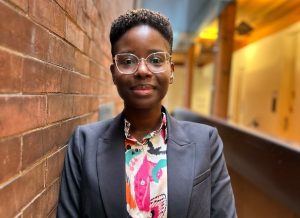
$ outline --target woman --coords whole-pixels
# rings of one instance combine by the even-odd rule
[[[162,105],[162,100],[166,94],[169,86],[173,81],[174,65],[171,60],[172,46],[172,28],[167,18],[155,12],[143,9],[129,11],[119,17],[113,22],[110,33],[111,49],[113,60],[111,67],[112,78],[124,103],[124,111],[113,119],[92,124],[84,125],[77,128],[69,144],[62,176],[60,195],[57,213],[59,217],[177,217],[235,217],[235,211],[234,200],[228,174],[222,152],[222,143],[215,128],[195,123],[177,121],[171,117]]]

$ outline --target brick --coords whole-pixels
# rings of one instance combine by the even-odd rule
[[[66,17],[63,10],[61,9],[57,3],[52,0],[29,0],[30,7],[29,8],[29,14],[34,20],[47,28],[60,36],[64,38],[65,36],[65,27]]]
[[[97,9],[97,11],[102,12],[103,10],[102,9],[103,5],[103,1],[95,1],[95,6]]]
[[[80,72],[87,75],[89,74],[89,58],[83,54],[79,51],[76,51],[75,54],[75,69]]]
[[[13,176],[18,174],[20,170],[21,150],[21,142],[20,138],[12,138],[14,139],[9,139],[1,141],[0,142],[0,183],[1,183],[10,178]]]
[[[75,46],[80,50],[83,51],[84,47],[84,33],[69,19],[67,19],[66,26],[66,37],[67,41],[68,41]]]
[[[77,20],[78,6],[79,8],[79,3],[78,1],[80,0],[66,0],[66,1],[65,5],[66,3],[65,9],[68,14],[69,14],[73,21],[76,21]]]
[[[49,62],[63,67],[68,69],[73,70],[74,63],[75,57],[75,51],[74,47],[73,47],[60,39],[54,36],[53,36],[50,41],[50,47],[48,55],[49,55],[48,58]]]
[[[95,96],[90,96],[88,100],[88,110],[89,112],[93,112],[98,111],[98,108],[100,104],[99,99],[99,97]]]
[[[92,57],[94,61],[99,62],[101,61],[102,57],[101,49],[100,49],[99,45],[98,45],[93,41],[91,41],[89,49],[89,56]]]
[[[90,16],[91,20],[93,23],[94,24],[98,23],[97,22],[98,16],[98,12],[95,6],[93,6],[92,9]]]
[[[0,44],[5,47],[10,48],[23,53],[31,55],[38,58],[45,59],[47,55],[49,47],[49,34],[23,16],[0,3],[0,27],[1,31]]]
[[[93,113],[86,118],[86,123],[91,123],[95,122],[99,120],[99,113],[97,112],[95,112]]]
[[[47,162],[46,181],[46,186],[50,185],[53,181],[58,179],[61,173],[63,166],[66,149],[67,145],[59,150],[51,156],[47,158]]]
[[[29,11],[28,10],[28,0],[8,0],[11,2],[15,5],[21,9],[25,12]]]
[[[90,43],[90,40],[88,36],[85,34],[84,35],[84,51],[83,51],[87,56],[89,52]]]
[[[43,96],[0,96],[0,137],[8,136],[20,133],[25,131],[31,129],[43,126],[46,122],[45,123],[46,111],[46,98]]]
[[[23,73],[23,77],[22,81],[23,85],[23,92],[35,93],[48,92],[60,92],[61,90],[61,70],[57,67],[37,61],[30,59],[25,59],[24,62]]]
[[[102,70],[100,66],[100,65],[95,62],[91,60],[90,63],[90,75],[94,78],[100,79],[101,78]]]
[[[99,94],[99,89],[100,89],[99,85],[98,80],[94,79],[91,79],[91,82],[92,94]]]
[[[62,68],[61,83],[61,92],[65,93],[69,93],[70,80],[70,76],[71,72],[67,70],[63,69]]]
[[[37,93],[41,92],[45,92],[45,64],[31,59],[25,59],[24,61],[23,74],[22,82],[23,86],[22,91],[31,93],[35,92]]]
[[[31,33],[30,34],[30,39],[32,40],[30,45],[30,47],[31,45],[29,54],[36,58],[41,59],[47,61],[48,55],[48,54],[50,51],[50,44],[51,36],[46,30],[34,25]]]
[[[85,123],[83,118],[76,118],[71,120],[65,121],[63,122],[61,126],[61,128],[65,131],[61,132],[60,136],[63,140],[63,138],[66,139],[64,146],[65,145],[66,145],[74,130],[78,125]]]
[[[33,168],[9,184],[2,188],[0,195],[0,217],[12,217],[18,214],[18,211],[22,208],[27,204],[36,196],[42,191],[44,186],[45,168],[45,163],[43,162]]]
[[[74,73],[70,73],[69,88],[69,93],[75,93],[79,94],[81,91],[81,78],[83,77],[78,74]]]
[[[66,131],[63,127],[66,127],[61,124],[56,124],[45,129],[43,137],[44,150],[47,152],[52,151],[64,145],[66,145],[70,136],[70,134],[69,133],[65,134],[65,130]]]
[[[90,90],[91,94],[96,94],[95,89],[96,91],[96,80],[92,78],[90,80]]]
[[[66,119],[72,117],[73,111],[73,96],[69,95],[49,95],[47,101],[48,106],[47,121],[49,123],[55,122],[57,121]]]
[[[0,51],[0,92],[20,92],[21,90],[21,82],[23,63],[23,59],[20,57],[1,50]]]
[[[23,140],[22,166],[22,169],[25,169],[39,160],[43,158],[48,154],[56,150],[60,147],[67,144],[68,140],[70,136],[65,134],[61,124],[58,124],[51,126],[44,129],[32,132],[28,134],[24,135]]]
[[[76,20],[79,27],[85,32],[86,32],[87,25],[89,24],[88,21],[88,19],[85,12],[85,6],[84,1],[79,1],[77,15],[77,20]]]
[[[67,144],[70,134],[66,135],[64,132],[65,130],[63,129],[61,124],[58,124],[51,126],[44,129],[33,132],[26,135],[24,135],[23,142],[22,166],[23,170],[40,159],[44,157],[49,153],[54,151],[60,147]]]
[[[99,29],[95,26],[93,26],[93,39],[96,44],[100,47],[103,43],[103,32],[101,31],[104,31]]]
[[[108,71],[104,71],[103,70],[102,75],[101,79],[102,77],[104,81],[109,81],[110,85],[114,85],[112,79],[112,75],[110,71],[111,70],[106,70]]]
[[[48,214],[47,218],[56,218],[57,216],[56,217],[57,212],[57,208],[56,207]]]
[[[114,7],[110,7],[111,4],[109,2],[105,1],[99,1],[97,5],[98,11],[103,12],[101,11],[110,11],[110,13],[102,13],[101,16],[101,17],[103,21],[103,23],[111,23],[112,19],[114,19],[119,13],[120,15],[121,14],[119,10],[117,15],[114,11],[114,10],[118,8]]]
[[[5,47],[13,49],[26,54],[31,54],[34,46],[35,34],[34,34],[38,28],[34,24],[24,17],[2,3],[0,3],[0,27],[1,31],[0,44]]]
[[[93,26],[90,20],[88,18],[87,20],[86,29],[86,33],[89,38],[92,38],[92,26]]]
[[[49,187],[36,199],[29,206],[24,209],[23,214],[23,218],[40,217],[48,217],[48,213],[49,215],[54,209],[56,205],[57,199],[58,201],[59,186],[59,182],[57,181],[54,183]]]
[[[95,5],[94,4],[93,0],[87,0],[86,3],[86,7],[87,11],[86,12],[91,21],[95,24],[96,24],[98,15],[98,11]]]
[[[102,50],[103,55],[105,55],[109,60],[109,64],[112,63],[111,47],[110,44],[109,40],[105,37],[103,37],[102,42],[103,40],[101,48]]]
[[[66,5],[66,1],[68,0],[56,0],[56,1],[62,8],[63,9],[65,10]]]
[[[81,82],[81,94],[90,94],[91,92],[89,81],[91,79],[88,77],[82,77]]]
[[[85,96],[74,96],[74,111],[73,116],[78,116],[89,112],[89,97]]]
[[[112,79],[112,75],[110,71],[104,71],[102,72],[103,76],[103,80],[105,81],[109,81],[108,82],[107,84],[110,86],[114,85]]]
[[[65,36],[66,31],[65,27],[66,23],[66,16],[63,10],[54,2],[53,5],[52,19],[50,23],[50,29],[54,32],[60,36],[64,38]],[[41,0],[37,0],[39,1]]]
[[[58,200],[59,189],[60,185],[59,179],[49,187],[47,191],[47,210],[48,214],[52,212],[53,209],[55,209],[56,204]],[[62,154],[63,158],[62,159],[62,163],[64,160],[64,151]]]
[[[37,22],[45,26],[45,27],[49,27],[50,26],[51,14],[53,2],[50,0],[49,1],[45,0],[29,0],[29,6],[30,4],[29,11],[29,15]]]
[[[55,66],[47,64],[45,67],[45,92],[50,92],[54,93],[61,92],[62,74],[62,70],[59,68]]]
[[[86,11],[87,15],[91,18],[93,12],[93,8],[94,6],[93,0],[86,0]]]
[[[39,160],[44,154],[43,141],[43,131],[45,130],[39,130],[26,135],[24,135],[23,139],[22,166],[22,170],[23,170],[32,164],[36,162],[35,161]]]
[[[103,55],[102,54],[101,59],[98,59],[101,66],[105,69],[110,69],[110,65],[112,64],[112,60],[110,55]]]

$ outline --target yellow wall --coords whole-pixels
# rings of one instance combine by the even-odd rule
[[[300,43],[300,22],[282,31],[251,44],[244,48],[234,52],[231,75],[231,82],[229,106],[228,114],[229,120],[250,127],[254,127],[255,121],[258,125],[256,129],[278,136],[290,138],[296,140],[299,134],[295,133],[299,128],[300,118],[296,111],[300,109],[299,89],[295,83],[299,84],[300,78],[300,65],[299,61]],[[272,113],[272,99],[277,98],[277,110]],[[294,92],[294,98],[291,97]]]
[[[209,64],[204,67],[200,68],[195,68],[194,78],[193,79],[192,100],[192,104],[191,109],[196,112],[202,114],[206,115],[210,115],[211,107],[212,88],[213,74],[213,64]]]
[[[185,73],[185,66],[175,66],[174,77],[173,84],[170,84],[168,93],[163,102],[163,103],[167,108],[170,111],[168,112],[172,112],[175,108],[179,107],[183,107],[184,103],[184,95]]]
[[[213,75],[213,64],[210,64],[201,68],[195,67],[193,81],[192,86],[192,104],[191,109],[196,112],[206,115],[210,115],[211,96]],[[180,107],[184,107],[184,92],[186,67],[182,65],[183,66],[175,66],[174,79],[174,83],[169,86],[169,90],[167,95],[164,100],[164,105],[169,109],[167,110],[172,111],[176,108]]]

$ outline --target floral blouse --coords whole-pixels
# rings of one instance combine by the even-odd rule
[[[125,133],[125,144],[126,152],[125,150],[126,186],[126,205],[129,216],[135,218],[167,218],[167,205],[168,201],[167,196],[168,196],[167,189],[167,146],[166,142],[167,134],[166,115],[162,112],[162,122],[160,128],[150,133],[143,138],[141,142],[129,134],[130,124],[125,118],[125,125],[124,129]]]

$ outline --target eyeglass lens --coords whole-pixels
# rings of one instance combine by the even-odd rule
[[[136,55],[128,53],[122,54],[117,54],[115,57],[116,64],[118,69],[121,73],[127,74],[131,74],[135,72],[137,69],[141,61],[141,59],[144,59],[147,66],[150,71],[154,73],[161,73],[165,71],[166,71],[168,65],[167,64],[170,58],[170,55],[166,52],[158,52],[150,54],[146,59],[143,58],[139,59]]]

